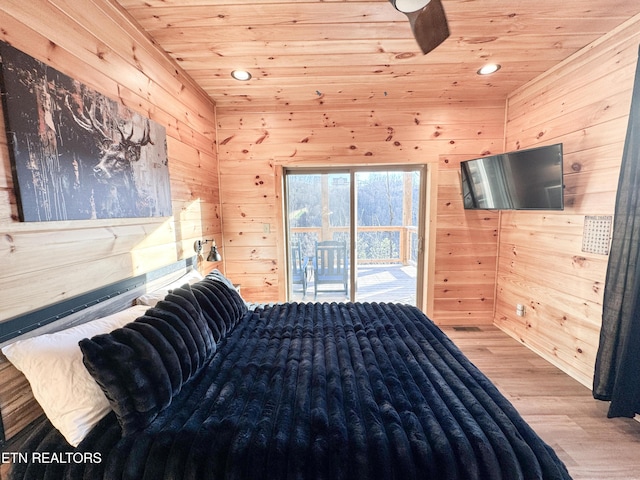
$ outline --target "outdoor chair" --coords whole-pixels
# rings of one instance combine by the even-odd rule
[[[335,241],[316,242],[316,252],[313,265],[314,285],[314,298],[316,298],[319,290],[319,285],[332,285],[340,287],[328,290],[320,290],[323,292],[342,292],[348,297],[348,265],[347,250],[345,242]]]
[[[305,297],[308,284],[308,279],[310,263],[308,257],[303,257],[301,251],[300,245],[295,244],[290,247],[291,255],[291,281],[292,285],[302,285],[303,298]]]

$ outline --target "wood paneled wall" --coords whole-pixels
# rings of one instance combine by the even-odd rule
[[[77,2],[66,0],[32,1],[4,0],[0,5],[0,39],[152,119],[166,127],[172,196],[173,217],[158,219],[132,219],[20,223],[18,217],[4,124],[0,124],[0,321],[116,281],[155,269],[194,254],[193,242],[201,238],[221,237],[221,228],[215,135],[215,107],[212,101],[162,52],[137,28],[115,3],[108,0],[86,1],[80,9]],[[215,265],[206,263],[201,267],[207,271]]]
[[[91,0],[80,9],[70,0],[37,1],[5,0],[0,6],[1,39],[166,126],[174,215],[168,219],[19,223],[4,126],[0,126],[0,320],[5,319],[192,255],[196,238],[216,238],[223,248],[227,275],[243,286],[243,294],[252,301],[269,301],[283,299],[283,243],[278,166],[347,165],[429,163],[437,184],[435,216],[429,219],[435,234],[435,283],[430,301],[434,321],[443,324],[494,323],[584,383],[590,385],[597,346],[607,257],[581,252],[584,215],[613,215],[618,172],[624,139],[640,34],[640,21],[637,17],[511,95],[508,101],[505,139],[504,105],[489,104],[461,105],[388,98],[347,98],[327,92],[294,106],[281,104],[269,110],[249,104],[215,111],[212,101],[109,0]],[[469,212],[462,209],[458,172],[458,161],[490,153],[563,141],[567,208],[561,213],[521,212]],[[515,316],[516,302],[527,306],[526,317]],[[203,271],[215,265],[203,263]]]
[[[613,215],[619,170],[623,150],[640,38],[640,17],[636,17],[563,63],[512,94],[509,99],[506,132],[506,150],[563,142],[564,148],[565,211],[559,213],[539,212],[521,212],[503,213],[501,219],[495,324],[590,388],[591,387],[601,321],[603,293],[608,256],[582,252],[583,227],[585,215]],[[526,315],[520,318],[515,314],[517,302],[526,306]]]
[[[274,227],[282,224],[280,209],[280,182],[277,166],[331,166],[429,163],[437,180],[437,191],[433,192],[437,205],[435,218],[429,220],[435,231],[435,283],[429,303],[433,306],[432,316],[438,324],[492,323],[496,262],[497,234],[497,215],[493,213],[465,212],[462,207],[458,161],[503,150],[504,105],[487,105],[463,106],[424,103],[411,106],[403,102],[396,104],[391,100],[372,103],[370,99],[355,99],[343,105],[326,93],[322,99],[310,99],[307,104],[287,105],[276,111],[266,111],[248,105],[242,108],[218,108],[217,112],[222,205],[227,274],[235,281],[242,284],[242,295],[253,301],[271,301],[284,298],[285,286],[283,281],[284,257],[283,233]],[[270,233],[264,233],[264,223],[271,224]]]

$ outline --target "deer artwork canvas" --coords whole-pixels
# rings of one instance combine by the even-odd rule
[[[20,220],[26,222],[112,218],[165,217],[172,214],[165,127],[135,112],[120,102],[115,101],[5,43],[0,42],[3,107]]]

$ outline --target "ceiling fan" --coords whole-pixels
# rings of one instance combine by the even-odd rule
[[[449,31],[446,16],[442,5],[441,0],[389,0],[397,10],[404,13],[408,18],[415,38],[423,53],[426,54],[442,43],[449,35]]]

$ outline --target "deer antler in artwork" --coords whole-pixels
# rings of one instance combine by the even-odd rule
[[[131,131],[126,135],[108,105],[97,106],[95,101],[91,102],[89,107],[79,106],[74,109],[71,104],[68,94],[65,98],[65,103],[71,114],[76,124],[96,137],[101,154],[97,163],[93,168],[94,174],[99,181],[131,184],[132,174],[131,163],[139,161],[142,147],[149,144],[154,144],[151,139],[149,119],[146,119],[142,137],[137,141],[132,140],[135,130],[135,124],[130,121]],[[119,134],[119,139],[114,138],[116,130]]]

